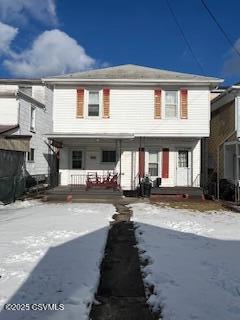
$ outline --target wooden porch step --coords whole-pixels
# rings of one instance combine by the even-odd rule
[[[190,187],[171,187],[173,188],[167,187],[163,187],[161,188],[153,188],[151,194],[151,199],[161,200],[162,199],[189,199],[199,199],[199,198],[204,200],[204,195],[203,190],[202,188]]]
[[[85,186],[74,187],[68,186],[58,186],[58,187],[51,189],[46,192],[47,195],[70,195],[68,194],[75,195],[88,196],[95,195],[99,196],[101,195],[105,196],[109,195],[122,196],[122,191],[116,190],[110,188],[106,189],[98,188],[92,188],[87,191]]]

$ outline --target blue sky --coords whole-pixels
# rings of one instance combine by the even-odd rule
[[[36,5],[36,0],[0,0],[0,77],[38,77],[76,71],[91,68],[129,63],[149,66],[171,70],[199,74],[203,73],[189,51],[170,13],[165,0],[132,1],[128,0],[115,1],[105,0],[99,1],[55,0],[42,0],[40,7]],[[224,78],[227,85],[240,81],[240,58],[236,55],[199,0],[169,0],[192,48],[203,68],[205,74]],[[240,1],[236,0],[204,0],[208,5],[235,45],[240,50],[240,32],[239,23]]]

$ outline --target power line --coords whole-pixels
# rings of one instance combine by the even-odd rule
[[[205,74],[203,67],[197,58],[193,50],[191,45],[186,36],[184,31],[177,18],[177,17],[174,12],[173,8],[172,8],[169,0],[166,0],[166,3],[171,14],[177,26],[178,27],[181,34],[189,50],[198,66],[201,71],[202,74]]]
[[[200,0],[203,5],[215,23],[221,31],[225,38],[228,42],[230,45],[234,50],[239,57],[240,57],[240,53],[228,35],[225,31],[221,24],[218,21],[212,12],[207,5],[204,0]]]

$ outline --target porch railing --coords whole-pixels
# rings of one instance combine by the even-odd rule
[[[82,186],[86,184],[87,174],[72,174],[71,176],[70,183],[72,187]]]
[[[200,179],[201,175],[199,173],[194,180],[192,184],[192,187],[200,187]]]
[[[132,187],[134,191],[138,186],[139,184],[139,172],[133,179],[132,183]]]

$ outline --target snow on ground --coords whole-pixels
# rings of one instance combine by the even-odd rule
[[[144,279],[146,286],[154,285],[154,292],[147,301],[155,309],[162,307],[163,320],[240,320],[240,214],[226,211],[205,213],[161,207],[148,204],[132,204],[132,208],[137,226],[136,233],[138,241],[138,246],[142,259],[148,259],[149,263],[146,267],[143,267]]]
[[[55,319],[62,320],[87,319],[91,303],[99,278],[99,266],[104,250],[108,229],[109,221],[115,212],[114,206],[108,204],[44,204],[34,201],[20,202],[0,208],[0,254],[1,258],[0,265],[0,302],[1,310],[5,303],[14,303],[37,304],[43,303],[52,304],[64,304],[64,311],[0,311],[0,318],[5,320],[32,319]]]

